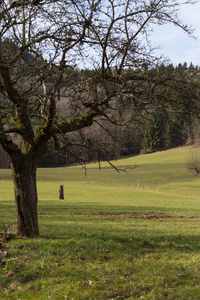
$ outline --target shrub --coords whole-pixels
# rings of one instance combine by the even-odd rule
[[[190,153],[186,161],[186,168],[191,171],[197,174],[197,175],[200,174],[200,152],[194,151],[196,152],[190,152]]]

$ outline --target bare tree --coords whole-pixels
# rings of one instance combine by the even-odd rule
[[[12,167],[17,215],[17,233],[31,237],[39,236],[37,212],[37,205],[36,172],[38,159],[45,153],[49,139],[53,137],[55,141],[55,145],[60,146],[57,136],[65,134],[65,139],[73,132],[89,126],[103,117],[112,122],[116,123],[111,112],[115,107],[117,97],[131,97],[132,106],[137,108],[147,104],[151,97],[144,94],[150,81],[155,90],[159,80],[159,74],[153,78],[149,79],[142,70],[144,63],[149,67],[158,63],[153,54],[149,39],[151,26],[157,24],[172,23],[191,35],[192,30],[179,20],[177,14],[181,2],[174,0],[107,0],[17,0],[0,0],[0,91],[1,95],[0,116],[0,141],[3,148],[10,156]],[[65,113],[59,116],[57,109],[57,103],[59,99],[60,89],[68,104]],[[73,72],[77,66],[90,69],[86,76]],[[183,0],[181,4],[192,4],[196,2]],[[157,99],[152,98],[154,102],[157,106]]]

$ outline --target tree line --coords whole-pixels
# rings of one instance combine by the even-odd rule
[[[118,125],[110,123],[106,119],[102,119],[100,124],[96,124],[91,128],[84,128],[77,132],[73,139],[73,145],[61,151],[56,151],[52,140],[48,143],[48,151],[40,159],[38,163],[38,167],[52,167],[63,166],[78,163],[83,163],[95,161],[100,159],[105,160],[117,159],[124,156],[136,155],[142,153],[149,153],[183,145],[198,142],[200,138],[200,126],[197,114],[192,105],[193,101],[199,101],[194,97],[200,90],[200,70],[198,66],[195,66],[191,63],[188,67],[186,63],[175,65],[171,64],[149,69],[145,65],[142,72],[147,76],[154,76],[155,72],[162,76],[174,76],[176,81],[180,80],[180,86],[177,86],[174,94],[168,94],[160,88],[159,97],[163,97],[163,102],[161,107],[155,107],[155,105],[149,105],[136,111],[127,95],[119,97],[116,101],[116,106],[114,114],[122,122]],[[182,99],[182,103],[178,102],[176,107],[172,108],[168,102],[169,97],[173,99],[177,97],[177,92]],[[187,76],[190,89],[184,89],[184,82],[181,82],[183,76]],[[76,73],[81,73],[84,78],[85,74],[91,71],[77,70],[73,74],[74,77]],[[60,107],[64,106],[65,98],[61,99]],[[129,121],[127,123],[124,121],[126,114]],[[134,69],[134,74],[142,71],[135,70]]]
[[[191,63],[188,67],[186,63],[175,65],[171,64],[167,65],[163,65],[159,67],[148,69],[147,65],[143,66],[142,73],[148,76],[156,72],[161,76],[167,73],[171,76],[173,75],[177,81],[183,76],[187,76],[190,87],[193,93],[188,95],[188,91],[184,91],[184,84],[181,84],[181,90],[178,92],[183,94],[184,102],[177,107],[172,109],[167,101],[164,109],[151,105],[144,109],[140,109],[138,113],[132,108],[131,101],[127,96],[123,97],[119,97],[116,101],[116,109],[114,113],[122,123],[117,126],[109,122],[105,119],[101,119],[101,124],[96,124],[92,127],[80,129],[73,137],[73,144],[65,149],[59,150],[55,150],[53,138],[49,141],[46,153],[38,160],[38,167],[52,167],[65,166],[77,163],[85,163],[100,160],[108,160],[117,159],[124,156],[136,155],[142,153],[150,153],[161,150],[193,143],[198,141],[200,137],[200,125],[196,113],[190,103],[195,94],[200,90],[200,70],[198,66],[195,66]],[[0,168],[10,168],[10,163],[9,156],[0,147]],[[70,74],[71,78],[80,76],[85,79],[92,71],[75,69],[73,72],[69,70],[65,72]],[[64,108],[68,100],[59,93],[60,109]],[[123,123],[124,115],[131,117],[127,123]],[[32,124],[38,124],[38,117],[33,117]],[[163,98],[163,103],[167,95],[164,94],[159,96]],[[65,83],[63,79],[61,86],[63,90]],[[31,55],[26,54],[26,57],[30,59]],[[142,72],[135,69],[134,73]]]

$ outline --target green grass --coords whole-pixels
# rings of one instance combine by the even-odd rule
[[[3,259],[6,264],[0,268],[0,299],[123,299],[200,299],[200,235],[199,231],[200,217],[200,188],[199,179],[185,169],[185,162],[190,149],[184,147],[147,155],[143,155],[114,162],[117,167],[127,171],[118,173],[107,164],[102,162],[102,169],[98,170],[97,164],[88,165],[86,177],[85,172],[80,166],[67,168],[43,169],[38,169],[38,189],[39,203],[38,207],[40,230],[41,237],[37,239],[12,239],[6,243],[0,251],[8,251],[8,256]],[[0,170],[0,231],[15,221],[15,209],[10,170]],[[64,184],[65,200],[58,200],[58,192],[60,184]],[[10,225],[10,231],[14,230],[14,225]]]

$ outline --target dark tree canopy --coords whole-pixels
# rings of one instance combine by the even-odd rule
[[[159,59],[155,58],[150,43],[150,34],[151,26],[172,23],[192,36],[192,30],[178,18],[179,1],[151,0],[142,1],[134,0],[80,0],[24,0],[16,1],[0,0],[0,135],[0,142],[3,148],[10,156],[12,165],[17,213],[17,233],[28,236],[38,236],[36,173],[38,159],[46,152],[48,141],[53,137],[56,147],[63,146],[58,137],[62,136],[65,141],[65,146],[73,144],[71,140],[72,133],[96,123],[102,124],[102,119],[108,120],[114,124],[118,122],[118,114],[113,113],[118,99],[129,99],[131,107],[137,111],[149,105],[165,106],[166,102],[183,101],[179,93],[172,97],[170,91],[173,80],[169,75],[156,72],[156,66],[159,66]],[[65,109],[59,110],[59,99],[65,102]],[[161,84],[168,91],[165,97],[162,89],[158,88]],[[88,69],[88,72],[76,72],[76,68]],[[197,1],[182,1],[182,4],[192,4]],[[127,121],[130,116],[127,108],[125,116]],[[179,89],[182,78],[177,85],[175,90]],[[146,70],[152,68],[153,72],[147,73]]]

